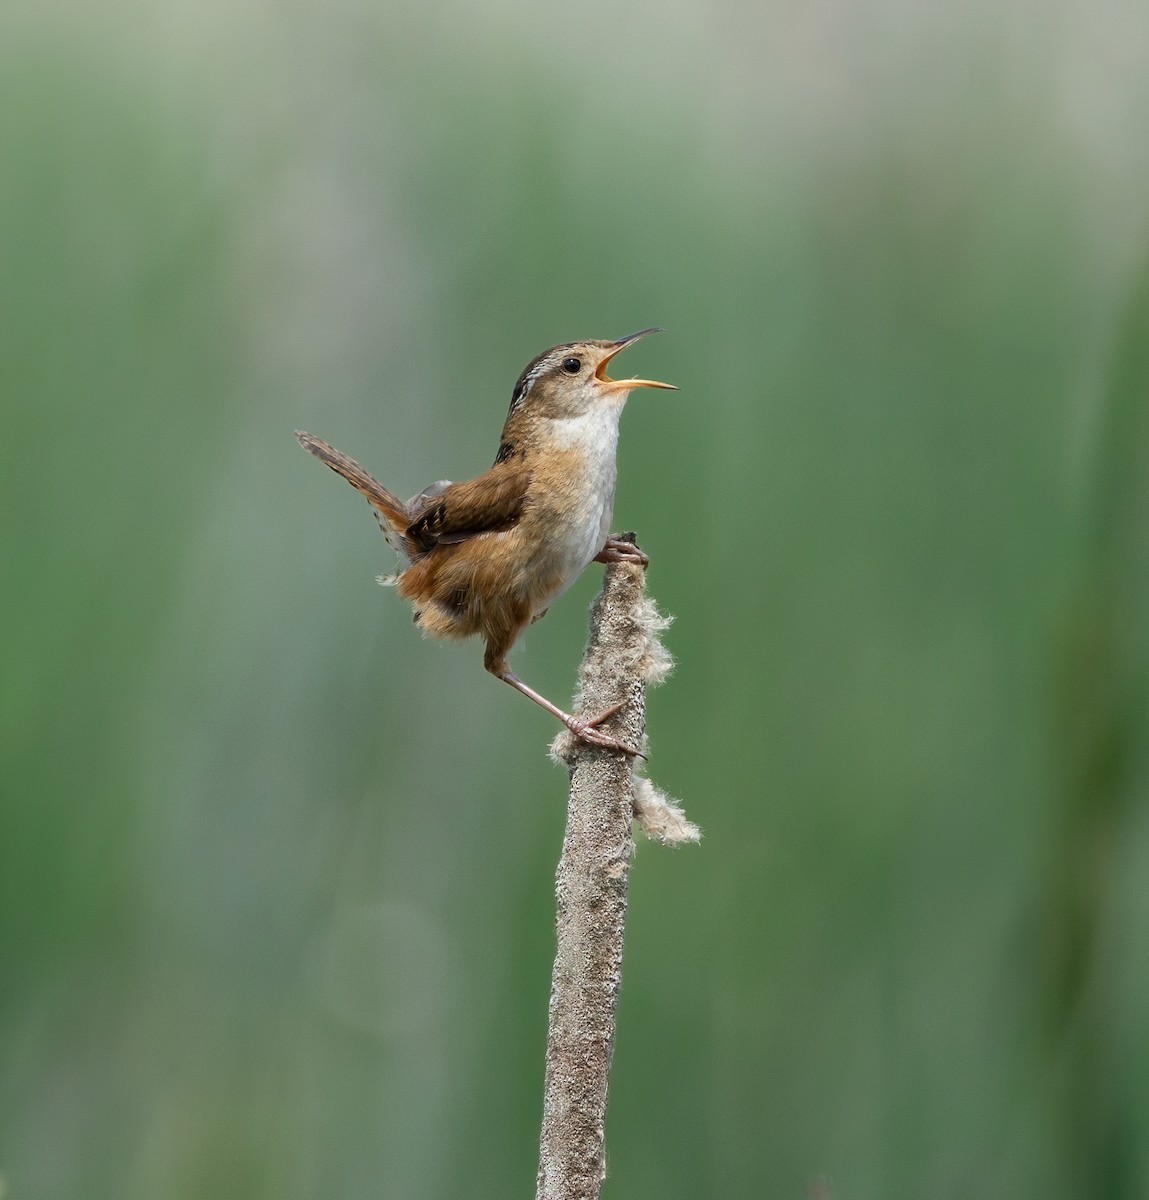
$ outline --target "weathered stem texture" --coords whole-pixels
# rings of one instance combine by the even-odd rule
[[[605,1172],[604,1120],[621,972],[634,803],[631,760],[622,754],[575,743],[571,739],[556,748],[571,766],[568,819],[557,877],[557,947],[550,1000],[543,1115],[537,1200],[597,1200]],[[635,746],[643,746],[645,722],[645,684],[650,658],[649,606],[643,596],[644,570],[624,561],[607,567],[601,592],[592,607],[590,640],[581,666],[579,711],[591,715],[624,699],[626,707],[608,722],[610,733]]]

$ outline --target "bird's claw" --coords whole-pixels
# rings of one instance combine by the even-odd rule
[[[598,726],[625,707],[625,701],[611,706],[591,718],[582,719],[572,716],[567,718],[564,723],[570,732],[578,739],[590,745],[622,752],[632,757],[646,757],[639,750],[599,730]]]
[[[633,543],[622,539],[610,538],[596,557],[595,561],[605,563],[630,562],[640,566],[645,569],[649,564],[649,557]]]

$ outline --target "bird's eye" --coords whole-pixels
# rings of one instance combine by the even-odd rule
[[[561,364],[563,370],[567,373],[573,375],[577,374],[581,368],[581,359],[572,356],[564,359]]]

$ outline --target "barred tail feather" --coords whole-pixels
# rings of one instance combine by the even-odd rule
[[[413,518],[408,506],[388,491],[356,462],[324,441],[302,431],[296,431],[296,437],[302,447],[338,474],[365,497],[380,516],[385,535],[394,548],[410,558],[405,533]]]

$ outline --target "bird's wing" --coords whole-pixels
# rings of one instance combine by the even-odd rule
[[[530,471],[505,464],[499,464],[471,481],[452,484],[436,494],[427,497],[424,507],[414,518],[406,531],[407,538],[427,552],[436,545],[455,544],[482,534],[507,530],[518,521],[525,503],[530,481]]]

